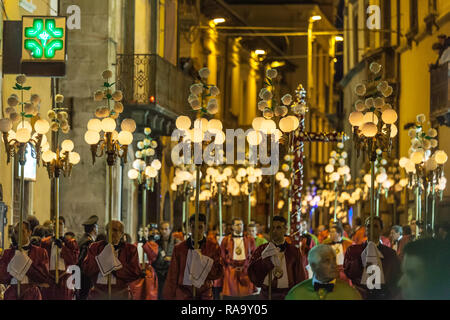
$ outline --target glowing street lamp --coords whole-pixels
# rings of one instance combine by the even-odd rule
[[[226,20],[224,18],[220,17],[213,19],[214,24],[217,24],[215,25],[222,23],[224,23]]]

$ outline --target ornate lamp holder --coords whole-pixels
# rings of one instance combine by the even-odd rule
[[[38,94],[30,94],[29,102],[24,100],[24,94],[30,90],[32,86],[25,86],[26,79],[26,75],[20,75],[16,77],[16,83],[13,89],[19,91],[20,99],[18,95],[13,94],[7,99],[8,106],[5,111],[7,118],[0,119],[0,127],[7,156],[7,163],[9,163],[12,157],[17,157],[20,165],[21,174],[20,179],[20,205],[19,224],[18,247],[22,251],[22,232],[24,213],[24,168],[26,161],[26,151],[27,145],[31,145],[31,156],[39,163],[43,147],[48,148],[47,139],[45,135],[49,130],[50,126],[46,120],[34,118],[39,117],[38,113],[41,100]],[[20,297],[20,280],[17,287],[17,293]],[[14,124],[17,124],[16,131],[12,130]],[[31,118],[31,122],[25,120]]]
[[[437,130],[430,128],[426,131],[424,127],[426,119],[425,114],[419,114],[416,118],[416,122],[415,127],[410,129],[408,133],[411,139],[411,147],[409,150],[409,157],[402,157],[399,162],[400,167],[404,168],[408,177],[408,187],[415,189],[416,205],[416,220],[421,220],[425,218],[425,233],[434,233],[435,203],[436,197],[436,191],[440,193],[442,199],[442,193],[446,186],[446,179],[444,176],[444,165],[448,159],[447,154],[442,150],[437,150],[438,143],[437,136]],[[424,194],[425,206],[425,217],[422,216],[422,194]],[[429,198],[431,194],[431,226],[429,224]]]
[[[370,79],[365,83],[358,84],[355,88],[355,94],[359,97],[355,104],[356,111],[349,114],[349,121],[353,128],[353,136],[354,146],[357,151],[358,158],[361,151],[365,152],[369,158],[371,171],[370,188],[371,193],[370,218],[371,238],[373,235],[373,225],[372,220],[375,214],[376,209],[375,192],[375,162],[377,158],[377,149],[390,154],[392,147],[392,139],[397,135],[398,130],[394,123],[397,121],[398,117],[397,113],[388,101],[392,101],[393,88],[387,82],[382,80],[379,74],[382,68],[380,64],[373,62],[369,65],[370,73]]]
[[[103,86],[94,93],[94,101],[103,102],[106,100],[107,105],[99,106],[94,113],[97,118],[90,119],[87,125],[87,130],[84,137],[86,142],[90,145],[93,165],[97,157],[102,157],[106,154],[106,162],[108,166],[109,187],[108,198],[109,207],[108,222],[112,221],[112,196],[113,192],[112,187],[112,169],[117,158],[122,158],[125,164],[127,161],[127,155],[128,145],[132,143],[133,137],[133,133],[136,128],[136,122],[132,119],[124,119],[121,123],[121,129],[120,133],[116,131],[117,124],[116,120],[123,111],[124,108],[121,102],[123,96],[122,92],[118,90],[113,92],[111,88],[116,84],[110,81],[113,75],[112,71],[106,69],[102,74],[104,81]],[[108,296],[111,300],[111,274],[108,274]],[[109,237],[108,242],[112,244],[112,223],[109,223]]]

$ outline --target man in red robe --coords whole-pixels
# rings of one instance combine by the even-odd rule
[[[272,229],[272,241],[262,245],[257,248],[251,258],[250,264],[248,268],[248,274],[250,279],[256,287],[261,287],[261,291],[260,298],[267,300],[269,297],[269,273],[272,273],[271,291],[273,300],[282,300],[292,287],[298,283],[307,279],[306,272],[303,266],[301,251],[292,244],[285,241],[285,235],[287,231],[286,219],[281,216],[275,216],[271,225]]]
[[[410,237],[407,235],[403,235],[403,229],[402,227],[398,225],[393,225],[395,226],[392,226],[390,235],[392,242],[391,248],[395,251],[399,257],[400,261],[402,261],[403,260],[404,250],[405,245],[409,242],[410,242]]]
[[[108,299],[108,276],[111,276],[111,299],[118,300],[125,300],[129,299],[129,284],[141,277],[141,272],[137,249],[135,245],[123,242],[124,226],[120,221],[112,220],[112,243],[110,244],[104,240],[95,242],[90,245],[87,255],[82,265],[83,272],[91,279],[94,285],[89,294],[89,299],[94,300],[101,300]],[[109,223],[106,228],[109,235]]]
[[[232,221],[233,234],[225,236],[221,244],[222,259],[224,268],[223,285],[222,293],[224,297],[245,297],[253,294],[256,290],[248,277],[247,271],[251,256],[255,249],[255,241],[252,237],[243,234],[243,220],[235,217]]]
[[[390,248],[383,245],[380,238],[383,227],[382,219],[378,217],[373,217],[373,236],[374,242],[367,241],[362,244],[350,246],[346,252],[344,260],[344,271],[347,277],[351,280],[353,285],[358,289],[363,299],[384,299],[382,300],[399,298],[399,291],[397,285],[401,275],[400,266],[400,262],[395,251]],[[366,221],[367,238],[371,239],[370,230],[370,217]],[[371,271],[373,265],[379,267]]]
[[[13,246],[4,251],[0,259],[0,284],[9,285],[4,294],[4,300],[42,300],[41,291],[39,287],[43,287],[48,286],[49,278],[49,261],[47,253],[45,249],[35,246],[30,244],[31,231],[28,221],[24,221],[22,228],[22,248],[21,252],[17,247],[19,230],[19,224],[16,225],[13,236]],[[20,296],[17,295],[17,284],[20,280]]]
[[[158,245],[155,241],[159,239],[156,227],[150,229],[146,238],[142,237],[141,236],[140,243],[135,243],[138,250],[139,259],[144,277],[136,280],[130,284],[131,295],[133,300],[158,300],[158,278],[154,268],[152,265],[158,257]]]
[[[64,231],[64,217],[59,217],[59,238],[51,237],[47,237],[41,240],[41,247],[45,249],[50,259],[50,267],[49,265],[51,279],[50,282],[50,287],[42,289],[43,300],[73,300],[74,290],[68,288],[67,283],[66,285],[67,279],[71,276],[66,271],[68,266],[77,264],[79,251],[77,243],[75,239],[68,239],[63,237]],[[59,279],[57,285],[55,279],[55,274],[56,254],[59,254],[58,261]]]
[[[330,237],[322,243],[331,246],[335,253],[336,259],[336,263],[339,273],[339,278],[344,281],[349,281],[345,274],[343,266],[345,254],[348,248],[353,244],[352,241],[343,239],[343,228],[339,221],[338,223],[330,227]]]
[[[219,279],[223,274],[223,267],[221,261],[221,252],[217,241],[208,240],[205,235],[206,227],[206,216],[203,214],[198,214],[198,227],[197,234],[199,249],[194,250],[194,231],[189,238],[175,246],[172,253],[172,257],[163,292],[163,296],[165,300],[213,300],[212,292],[213,280]],[[194,230],[195,215],[192,215],[189,220],[191,230]],[[195,297],[193,289],[195,285]]]
[[[362,222],[360,217],[357,217],[355,220],[355,230],[352,237],[352,240],[354,244],[361,244],[367,240],[365,229],[365,228],[366,227],[362,226]]]

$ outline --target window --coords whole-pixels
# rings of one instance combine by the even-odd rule
[[[437,0],[429,0],[429,12],[432,13],[436,12],[437,10]]]
[[[383,15],[382,20],[382,28],[384,32],[381,35],[381,45],[384,46],[390,46],[391,41],[391,0],[385,0],[381,3],[383,4],[382,11]]]
[[[36,179],[36,160],[32,155],[32,148],[30,144],[27,144],[25,158],[26,160],[24,168],[24,179],[30,181],[35,181]],[[20,179],[21,175],[21,170],[20,166],[18,166],[19,170],[18,171],[18,176]]]
[[[358,63],[359,59],[359,51],[358,34],[359,36],[358,27],[358,7],[354,5],[353,10],[353,22],[352,29],[354,42],[353,40],[353,51],[354,53],[353,58],[354,56],[353,66],[354,66]]]
[[[410,31],[417,33],[418,31],[418,0],[410,0]]]

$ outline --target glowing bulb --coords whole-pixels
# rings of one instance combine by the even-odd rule
[[[85,140],[87,144],[97,144],[100,139],[100,135],[97,131],[89,130],[84,134],[84,140]]]
[[[56,154],[55,154],[50,150],[48,150],[42,153],[42,159],[44,162],[49,163],[54,159],[56,158]]]
[[[287,188],[289,185],[289,180],[285,178],[280,181],[280,186],[283,188]]]
[[[339,173],[335,172],[333,172],[330,176],[331,181],[337,182],[338,180],[339,182],[340,177]]]
[[[287,117],[283,118],[279,121],[279,126],[281,130],[281,131],[286,132],[290,132],[294,130],[295,121],[291,118]]]
[[[334,166],[331,164],[327,164],[325,167],[325,172],[330,173],[332,173],[334,170]]]
[[[375,124],[371,122],[366,122],[368,123],[364,123],[361,128],[362,134],[367,137],[373,137],[375,136],[377,132],[377,128],[376,124]]]
[[[352,126],[360,127],[363,123],[363,116],[362,112],[356,111],[351,113],[350,113],[349,117],[349,121]]]
[[[392,124],[396,122],[398,118],[398,116],[395,110],[393,109],[387,109],[383,111],[382,116],[382,120],[387,124]]]
[[[277,172],[275,176],[276,180],[280,181],[284,179],[285,177],[284,173],[282,172]]]
[[[133,140],[133,136],[131,132],[127,131],[123,130],[125,131],[121,131],[118,135],[118,140],[121,145],[127,145],[131,144]]]
[[[18,129],[16,132],[16,140],[21,143],[26,143],[30,140],[31,136],[31,130],[30,130],[26,127],[25,127]]]
[[[161,166],[161,162],[157,159],[156,159],[152,161],[151,166],[157,170],[160,170],[162,165]]]
[[[265,119],[262,117],[257,117],[253,119],[252,124],[253,129],[257,131],[260,131],[262,126],[262,123]]]
[[[116,123],[115,119],[114,119],[110,117],[106,117],[108,118],[104,118],[101,122],[101,127],[104,132],[112,132],[114,131],[116,127]]]
[[[87,125],[87,129],[90,130],[98,132],[100,132],[102,128],[101,125],[101,120],[94,118],[89,120]]]
[[[381,184],[382,183],[385,181],[386,181],[387,177],[387,174],[385,173],[381,173],[377,175],[376,180],[377,182]]]
[[[139,172],[135,169],[130,169],[128,172],[128,178],[132,180],[134,180],[138,178],[139,174]]]
[[[155,168],[151,166],[147,166],[145,169],[145,173],[148,177],[152,178],[156,177],[158,173],[157,169],[155,169]]]
[[[64,152],[71,152],[74,148],[74,144],[71,140],[67,139],[68,140],[64,140],[61,144],[61,147]]]
[[[416,151],[412,153],[410,157],[411,161],[415,164],[420,164],[424,159],[424,152],[422,151]]]
[[[43,134],[45,134],[49,131],[50,127],[49,123],[46,120],[40,119],[36,121],[34,125],[35,131],[39,134],[45,135]]]
[[[447,162],[448,158],[448,157],[445,151],[441,150],[439,150],[435,152],[434,157],[437,164],[441,165]]]
[[[121,129],[128,132],[133,133],[136,129],[136,121],[135,123],[134,119],[131,119],[127,118],[129,119],[124,119],[121,124]]]
[[[208,122],[207,126],[207,130],[212,133],[215,133],[222,130],[223,126],[221,121],[217,119],[212,119]]]
[[[214,24],[219,24],[225,22],[225,19],[220,17],[221,18],[217,18],[213,19]]]
[[[80,161],[80,155],[76,152],[70,152],[69,155],[69,162],[73,165],[75,165],[79,163]]]

